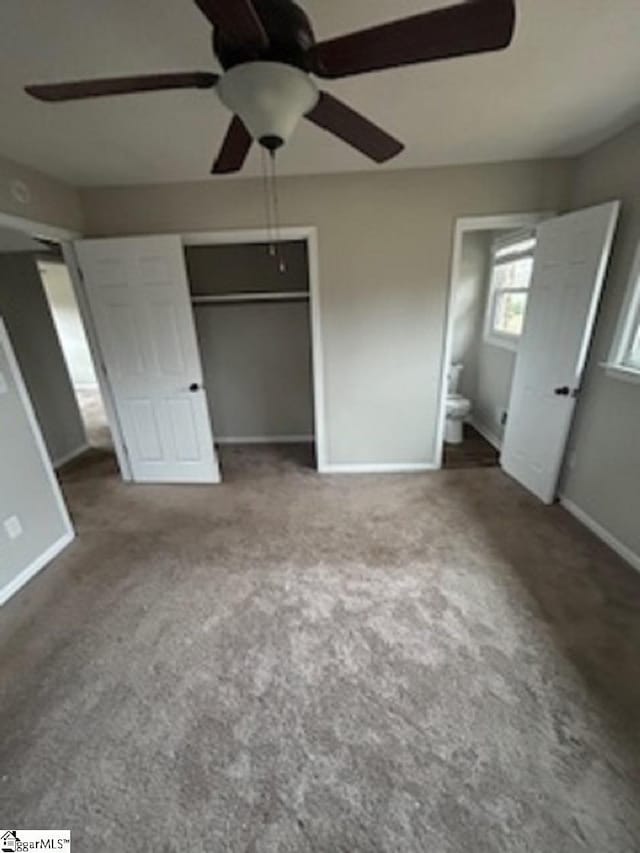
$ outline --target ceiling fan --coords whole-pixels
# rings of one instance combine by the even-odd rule
[[[310,20],[294,0],[194,0],[213,28],[213,50],[225,72],[221,75],[203,71],[161,74],[26,86],[24,91],[41,101],[60,101],[181,88],[217,89],[220,99],[235,114],[212,169],[213,175],[240,171],[254,140],[273,153],[287,142],[302,116],[331,133],[380,164],[401,153],[403,144],[326,91],[319,90],[312,76],[331,79],[436,60],[503,49],[511,43],[515,24],[515,0],[470,0],[317,43]]]

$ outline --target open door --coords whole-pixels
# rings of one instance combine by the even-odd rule
[[[548,220],[538,226],[533,275],[524,328],[519,347],[512,388],[508,419],[501,459],[502,468],[547,504],[554,502],[561,468],[592,333],[619,210],[619,202],[615,201]]]
[[[181,242],[178,236],[85,240],[77,242],[75,246],[84,284],[133,477],[136,482],[211,483],[220,481],[194,326]]]

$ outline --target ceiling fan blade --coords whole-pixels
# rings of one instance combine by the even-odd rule
[[[226,174],[239,171],[243,166],[252,145],[253,140],[239,116],[234,116],[226,135],[219,153],[213,165],[211,174]]]
[[[373,123],[327,92],[323,92],[316,106],[306,117],[318,126],[334,134],[376,162],[382,163],[398,155],[404,149],[404,145]]]
[[[511,44],[515,25],[515,0],[467,0],[460,4],[427,12],[319,43],[311,51],[315,74],[322,77],[336,78],[390,68],[501,49]]]
[[[64,101],[88,98],[183,88],[211,88],[216,85],[220,75],[206,72],[188,72],[184,73],[172,73],[105,79],[26,86],[25,91],[32,96],[43,101]]]
[[[212,25],[223,32],[225,36],[244,45],[265,48],[269,46],[269,38],[251,0],[195,0],[196,4]]]

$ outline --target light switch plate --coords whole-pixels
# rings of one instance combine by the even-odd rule
[[[19,519],[16,515],[8,518],[4,522],[4,527],[6,532],[10,539],[15,539],[21,535],[23,531],[23,529]]]
[[[8,390],[8,386],[5,378],[3,373],[1,371],[0,373],[0,394],[6,393]]]

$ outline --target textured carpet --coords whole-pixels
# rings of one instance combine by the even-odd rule
[[[496,469],[458,470],[415,476],[321,477],[312,472],[304,448],[224,450],[225,485],[218,487],[127,486],[118,481],[110,454],[97,450],[66,473],[64,486],[80,537],[70,549],[3,609],[0,616],[0,813],[3,826],[71,828],[76,851],[219,851],[223,853],[418,853],[503,851],[629,853],[640,849],[640,578],[559,508],[545,509]]]

